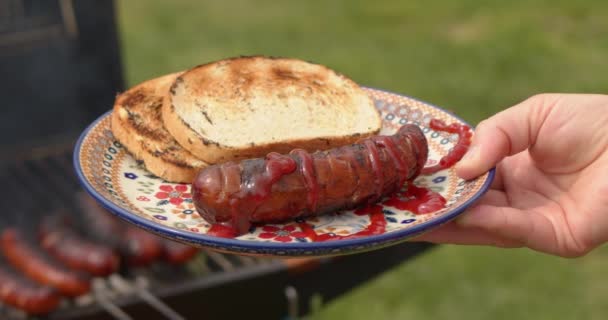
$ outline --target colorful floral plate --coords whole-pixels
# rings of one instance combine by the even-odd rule
[[[453,169],[444,170],[430,176],[420,176],[414,183],[440,193],[447,201],[446,208],[434,213],[419,215],[392,207],[381,201],[380,205],[386,221],[386,230],[380,234],[351,239],[344,239],[322,242],[314,242],[300,229],[301,223],[292,222],[254,227],[248,233],[233,239],[221,238],[206,234],[210,225],[198,215],[192,203],[189,185],[168,183],[152,175],[139,163],[133,159],[113,136],[110,127],[110,113],[108,112],[93,123],[82,134],[75,147],[74,161],[77,174],[84,188],[105,207],[120,218],[159,235],[192,245],[227,252],[252,255],[283,256],[318,256],[347,254],[375,249],[398,243],[444,224],[460,214],[487,190],[494,176],[494,170],[474,180],[466,181],[458,178]],[[366,89],[373,99],[383,118],[382,134],[394,133],[402,124],[413,123],[422,128],[429,142],[430,151],[428,165],[434,164],[453,147],[457,137],[447,133],[434,131],[428,127],[431,118],[443,119],[446,123],[465,123],[450,113],[429,104],[404,96],[374,89]],[[364,229],[370,222],[369,217],[353,211],[345,211],[304,220],[319,235],[348,235]]]

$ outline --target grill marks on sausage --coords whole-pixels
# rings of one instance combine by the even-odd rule
[[[240,234],[242,234],[249,230],[252,218],[259,206],[268,198],[272,191],[272,187],[285,175],[292,173],[297,167],[295,160],[288,156],[275,153],[271,153],[262,161],[249,160],[242,163],[244,167],[256,169],[241,170],[240,177],[241,182],[237,191],[231,195],[228,201],[231,226]],[[260,173],[256,174],[247,175],[247,171]]]
[[[48,313],[55,309],[59,305],[61,298],[57,291],[49,287],[36,284],[25,278],[13,272],[8,271],[5,267],[0,267],[0,299],[4,304],[9,305],[24,311],[30,315],[40,315]]]
[[[15,229],[9,228],[3,231],[0,238],[0,249],[8,261],[16,268],[20,270],[30,278],[41,284],[50,286],[56,289],[63,295],[69,297],[77,297],[90,291],[90,278],[53,263],[45,258],[43,254],[27,241],[19,231]]]
[[[47,252],[65,265],[72,269],[82,271],[95,276],[107,276],[118,270],[119,264],[119,256],[110,248],[93,242],[80,236],[64,221],[55,217],[45,217],[42,222],[39,229],[40,237],[40,244]]]
[[[365,138],[356,144],[310,154],[302,150],[296,150],[287,155],[272,154],[264,159],[256,159],[211,166],[201,171],[193,183],[193,199],[198,212],[210,223],[222,222],[238,226],[237,234],[241,234],[247,230],[250,223],[278,222],[300,217],[324,213],[340,209],[346,209],[373,202],[390,193],[399,190],[405,182],[413,180],[418,174],[428,155],[428,147],[423,134],[418,127],[410,128],[406,127],[393,136]],[[219,187],[218,180],[223,181],[223,187]],[[274,167],[283,161],[283,166]]]
[[[379,151],[375,142],[370,139],[366,139],[363,143],[367,149],[369,157],[370,164],[374,174],[375,187],[377,198],[379,198],[382,193],[384,184],[384,174],[381,170],[381,162],[380,158]]]
[[[351,160],[346,162],[351,166],[352,177],[354,178],[355,182],[353,185],[353,189],[350,193],[350,203],[358,203],[362,201],[361,196],[366,194],[365,190],[361,189],[361,179],[365,179],[365,177],[361,177],[361,174],[364,173],[366,164],[365,159],[361,151],[364,150],[356,148],[361,145],[355,145],[354,144],[355,148],[347,148],[344,157]],[[359,152],[355,151],[359,150]]]
[[[298,167],[306,183],[307,191],[308,189],[307,198],[307,207],[309,212],[315,212],[319,196],[319,187],[316,175],[314,168],[314,161],[312,157],[309,153],[304,150],[300,149],[295,149],[289,154],[296,156],[298,160]]]
[[[385,136],[375,137],[374,142],[375,144],[385,149],[387,154],[395,165],[396,170],[398,179],[397,186],[401,186],[406,182],[408,172],[407,167],[407,163],[399,153],[398,148],[394,141],[388,137]]]

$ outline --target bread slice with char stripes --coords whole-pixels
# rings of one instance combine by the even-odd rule
[[[371,99],[354,81],[324,66],[294,59],[253,56],[227,59],[195,67],[180,75],[174,82],[162,108],[162,117],[165,127],[179,143],[197,157],[209,163],[215,163],[264,156],[270,152],[286,153],[297,147],[312,152],[352,143],[362,138],[379,133],[381,126],[381,118]]]
[[[181,73],[174,73],[146,81],[129,89],[116,98],[111,118],[111,128],[116,139],[137,159],[143,161],[146,169],[155,175],[169,182],[186,183],[191,183],[196,173],[208,164],[199,159],[183,148],[177,142],[164,127],[161,117],[162,105],[171,85]]]

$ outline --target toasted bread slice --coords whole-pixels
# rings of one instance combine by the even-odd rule
[[[116,99],[112,114],[111,125],[114,136],[137,160],[142,160],[148,171],[168,182],[191,183],[197,172],[208,164],[194,156],[189,152],[181,147],[166,130],[161,119],[161,109],[164,97],[179,73],[175,73],[144,82],[119,95]]]
[[[255,56],[228,59],[192,68],[177,78],[163,106],[163,120],[166,128],[182,146],[201,159],[209,163],[214,163],[263,156],[272,151],[283,153],[299,148],[312,152],[352,143],[361,138],[378,133],[381,127],[380,116],[369,96],[353,81],[326,67],[294,59]]]

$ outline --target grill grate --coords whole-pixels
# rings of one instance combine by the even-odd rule
[[[203,250],[186,263],[177,266],[160,261],[146,266],[126,266],[109,276],[92,279],[92,291],[75,299],[63,299],[57,310],[44,317],[50,320],[82,319],[86,320],[109,319],[177,319],[204,318],[240,319],[251,316],[251,312],[257,310],[267,318],[282,318],[295,319],[311,310],[311,299],[317,301],[319,296],[328,301],[386,270],[429,249],[432,245],[419,243],[413,244],[406,243],[367,253],[336,258],[284,260],[233,255]],[[64,143],[49,143],[43,147],[28,148],[14,153],[6,152],[0,156],[0,193],[0,231],[8,227],[18,227],[32,243],[36,243],[37,224],[41,219],[59,212],[73,218],[75,231],[97,241],[90,229],[91,223],[99,230],[101,221],[91,221],[94,211],[82,206],[82,192],[73,170],[71,160],[72,145]],[[21,311],[0,303],[0,319],[27,319],[27,315]],[[17,273],[15,269],[0,255],[0,270]],[[101,242],[113,246],[117,239]],[[101,212],[101,217],[114,218],[111,214]]]
[[[56,311],[51,314],[50,318],[67,319],[79,314],[78,310],[104,309],[106,315],[119,320],[134,319],[121,306],[125,301],[137,300],[146,304],[152,309],[156,310],[159,318],[177,320],[186,319],[153,293],[159,289],[168,290],[177,283],[190,283],[205,279],[210,281],[227,273],[238,273],[245,269],[271,265],[283,265],[275,260],[238,256],[201,250],[192,260],[182,265],[170,265],[159,262],[145,267],[127,267],[105,278],[93,278],[91,292],[74,299],[65,299]],[[83,208],[77,204],[77,194],[82,193],[73,171],[71,163],[71,146],[65,146],[62,152],[52,148],[40,148],[33,152],[31,157],[22,157],[16,162],[5,164],[3,173],[0,177],[0,194],[4,195],[1,204],[3,212],[0,218],[0,227],[16,226],[23,231],[34,241],[37,224],[47,215],[57,212],[68,212],[71,217],[81,224],[83,220],[78,217],[83,215]],[[28,316],[20,311],[5,305],[0,305],[0,317],[4,319],[24,319]],[[15,272],[5,259],[0,259],[0,268]]]

